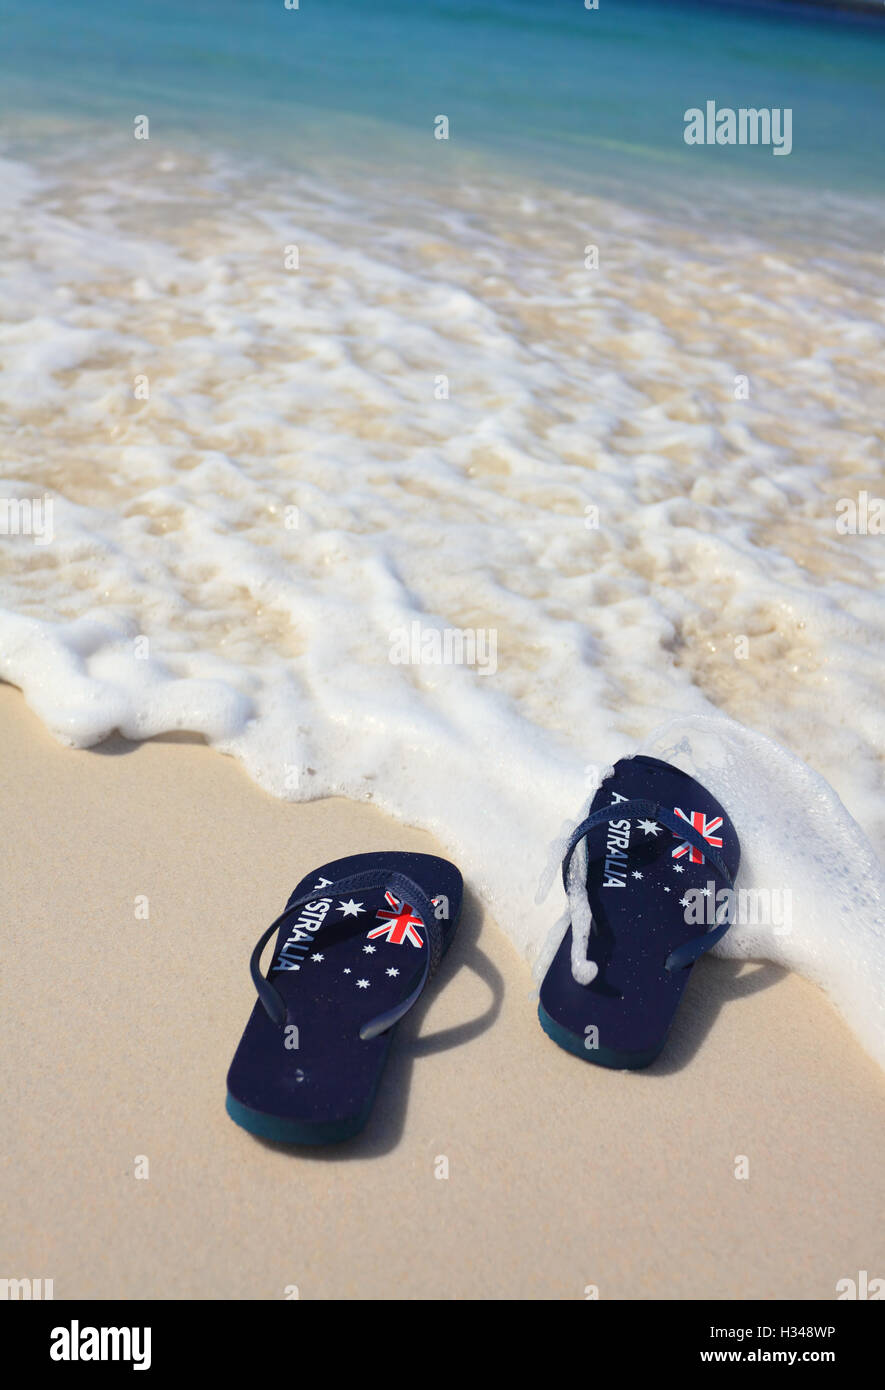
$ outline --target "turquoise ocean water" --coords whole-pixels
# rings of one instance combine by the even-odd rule
[[[368,164],[428,158],[427,133],[436,114],[451,120],[450,160],[478,154],[528,164],[579,190],[632,189],[635,195],[709,180],[746,182],[760,190],[813,189],[868,196],[882,193],[885,152],[885,17],[849,9],[786,4],[725,4],[699,0],[602,0],[596,12],[574,0],[305,0],[293,11],[280,0],[172,0],[126,6],[107,0],[45,0],[40,5],[1,1],[0,6],[0,80],[3,92],[2,132],[10,139],[27,132],[31,118],[47,114],[123,127],[138,113],[153,114],[159,136],[188,134],[205,146],[234,145],[298,163],[326,150],[340,150]],[[722,106],[791,108],[794,150],[785,158],[759,148],[688,148],[683,141],[684,111],[711,99]]]

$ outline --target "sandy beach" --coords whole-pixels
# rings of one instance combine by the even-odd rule
[[[460,933],[427,1000],[401,1025],[376,1109],[362,1136],[313,1153],[257,1141],[224,1114],[225,1072],[252,1004],[248,952],[302,873],[329,857],[370,848],[445,849],[368,807],[331,799],[295,806],[268,797],[232,761],[185,735],[134,744],[116,738],[87,752],[63,748],[48,735],[13,687],[1,686],[4,894],[2,1042],[6,1096],[2,1187],[3,1275],[54,1279],[55,1298],[198,1298],[303,1299],[583,1299],[712,1298],[834,1299],[838,1280],[883,1269],[881,1144],[885,1080],[818,989],[770,965],[704,959],[696,969],[667,1050],[648,1071],[631,1075],[588,1066],[549,1043],[537,1024],[530,971],[469,888]]]

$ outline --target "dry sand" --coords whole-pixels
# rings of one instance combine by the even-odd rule
[[[885,1184],[881,1153],[885,1096],[883,1076],[816,988],[771,966],[704,960],[697,966],[665,1055],[646,1073],[617,1073],[590,1066],[553,1046],[537,1025],[529,970],[470,892],[459,934],[429,996],[401,1026],[375,1111],[364,1134],[342,1146],[305,1153],[258,1141],[231,1123],[224,1110],[225,1072],[252,1004],[248,953],[299,877],[326,859],[357,851],[396,847],[443,852],[427,834],[402,827],[372,808],[333,800],[298,806],[273,801],[250,782],[237,764],[184,735],[137,745],[117,739],[89,752],[64,749],[50,739],[15,689],[2,685],[2,1046],[5,1096],[0,1277],[54,1278],[55,1298],[282,1298],[296,1285],[302,1298],[583,1299],[588,1285],[611,1298],[833,1298],[839,1278],[885,1274],[881,1217]],[[749,1159],[749,1180],[734,1177],[739,1154]],[[134,915],[139,894],[149,899],[149,920]],[[449,1179],[434,1177],[439,1155],[448,1158]]]

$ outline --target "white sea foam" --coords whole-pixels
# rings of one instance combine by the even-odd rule
[[[869,1049],[885,1062],[880,1010],[885,963],[874,855],[862,833],[882,835],[882,537],[836,533],[836,500],[875,485],[885,332],[876,311],[878,259],[857,246],[769,244],[748,234],[679,228],[602,202],[513,184],[417,188],[273,177],[143,149],[123,160],[5,168],[0,193],[16,207],[3,242],[0,402],[10,418],[0,496],[53,500],[52,544],[21,534],[3,539],[0,676],[17,684],[57,738],[87,747],[117,728],[132,739],[187,728],[239,759],[269,792],[296,800],[341,793],[435,831],[528,959],[541,949],[559,905],[534,901],[550,842],[586,801],[603,768],[677,716],[694,754],[705,729],[699,774],[732,811],[744,845],[744,882],[794,890],[794,933],[783,939],[736,925],[720,952],[767,955],[824,985]],[[424,630],[495,631],[498,668],[390,662],[391,634],[418,621]],[[600,270],[584,269],[585,245],[600,246]],[[300,269],[284,269],[289,246],[298,246]],[[739,375],[749,377],[749,400],[734,394]]]

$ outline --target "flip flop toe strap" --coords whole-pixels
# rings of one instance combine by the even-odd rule
[[[649,799],[637,799],[623,801],[601,808],[586,818],[571,834],[562,863],[563,886],[568,894],[568,873],[575,850],[588,833],[599,825],[617,820],[642,818],[658,821],[700,851],[704,857],[732,888],[734,880],[723,858],[689,822],[677,816],[675,812]],[[731,925],[730,915],[715,928],[678,947],[669,955],[665,964],[667,970],[685,969],[719,941]]]
[[[382,888],[391,892],[402,902],[408,902],[422,919],[427,938],[423,969],[416,986],[408,996],[390,1009],[363,1024],[358,1032],[362,1041],[374,1038],[400,1020],[416,1003],[429,979],[437,968],[442,955],[442,929],[436,919],[433,902],[415,881],[398,871],[368,870],[308,891],[288,903],[286,908],[258,939],[250,960],[250,972],[259,998],[272,1021],[282,1028],[288,1021],[287,1005],[281,994],[261,971],[260,963],[263,950],[274,933],[296,916],[306,904],[317,901],[318,897],[332,897],[351,892]]]

